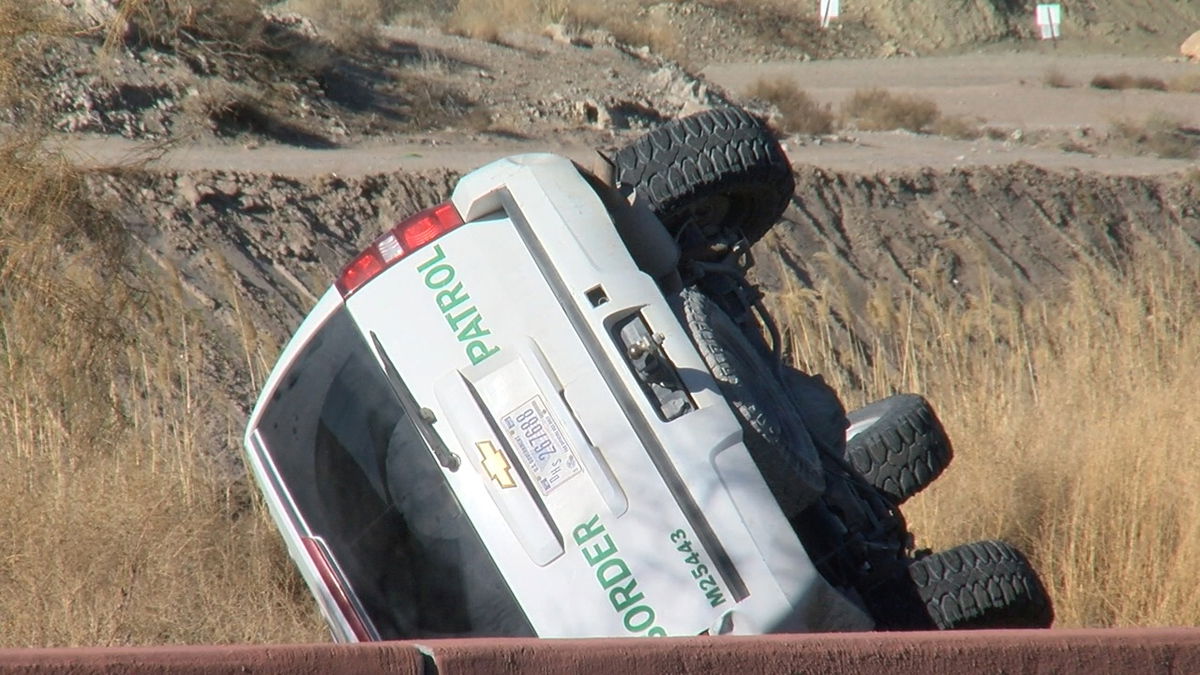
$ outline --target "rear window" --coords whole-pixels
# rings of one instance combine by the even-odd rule
[[[283,377],[257,428],[288,492],[313,535],[322,537],[382,638],[534,635],[532,630],[466,514],[458,504],[432,454],[397,399],[373,354],[344,308],[331,317]]]

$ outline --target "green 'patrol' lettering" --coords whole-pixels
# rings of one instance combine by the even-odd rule
[[[455,268],[445,260],[446,255],[440,245],[433,245],[433,256],[417,266],[417,271],[422,274],[425,287],[438,292],[434,296],[435,302],[459,342],[465,345],[464,350],[472,364],[478,364],[500,351],[499,347],[488,344],[485,340],[492,332],[483,326],[483,317],[474,304],[460,307],[470,300],[470,295],[465,291],[462,282],[455,283],[457,274]]]

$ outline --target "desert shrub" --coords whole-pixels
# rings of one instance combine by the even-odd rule
[[[1150,154],[1165,158],[1180,159],[1191,159],[1200,155],[1200,129],[1190,128],[1179,120],[1163,114],[1154,114],[1142,121],[1124,119],[1111,122],[1111,135],[1114,140],[1135,152],[1143,154]]]
[[[1095,75],[1089,83],[1092,88],[1108,90],[1122,90],[1132,88],[1134,84],[1134,78],[1130,75],[1126,73],[1114,74],[1116,75],[1101,74]]]
[[[261,93],[245,85],[215,79],[200,82],[182,102],[182,109],[189,121],[220,135],[228,136],[247,131],[265,131],[270,125],[271,116]]]
[[[109,29],[108,40],[110,44],[121,42],[137,45],[150,45],[170,50],[198,43],[215,43],[242,50],[255,50],[263,44],[264,21],[261,0],[127,0],[119,4],[117,14]]]
[[[780,114],[780,125],[785,132],[815,135],[830,134],[834,129],[834,116],[827,105],[821,105],[791,80],[786,78],[758,79],[746,92],[747,96],[768,102],[777,108]]]
[[[311,18],[321,29],[323,37],[336,47],[350,51],[355,51],[375,45],[379,39],[378,25],[390,20],[403,7],[395,0],[293,0],[289,8]]]
[[[986,126],[982,129],[983,136],[991,140],[997,141],[1012,140],[1013,138],[1013,130],[1000,127]]]
[[[478,39],[496,42],[502,31],[517,28],[530,29],[537,28],[556,12],[561,13],[564,7],[562,3],[549,0],[459,0],[447,23],[447,29],[454,33]]]
[[[459,0],[446,25],[451,32],[478,39],[496,42],[504,30],[537,30],[551,23],[565,24],[571,32],[599,28],[609,32],[617,42],[633,47],[647,47],[656,53],[675,58],[681,55],[680,37],[677,30],[669,23],[656,17],[647,17],[641,10],[642,6],[633,0],[597,0],[593,2],[583,2],[576,0]]]
[[[1165,81],[1160,78],[1148,76],[1139,76],[1134,79],[1134,88],[1143,90],[1162,91],[1167,91],[1167,85]]]
[[[0,108],[13,107],[28,113],[35,110],[43,92],[40,88],[41,80],[33,75],[50,41],[70,35],[73,28],[49,12],[48,4],[21,0],[0,0]]]
[[[1167,84],[1160,78],[1148,76],[1133,76],[1126,73],[1112,75],[1095,75],[1091,81],[1090,86],[1094,88],[1108,90],[1140,89],[1144,90],[1167,91]]]
[[[930,125],[930,130],[933,134],[961,140],[972,140],[982,137],[985,133],[979,121],[956,115],[957,116],[940,116]]]
[[[913,95],[893,94],[886,90],[875,88],[856,91],[843,103],[840,110],[843,116],[854,123],[860,130],[881,131],[903,129],[917,132],[925,130],[940,117],[939,109],[932,100]]]
[[[1073,86],[1072,82],[1069,79],[1062,71],[1056,68],[1050,68],[1043,74],[1043,82],[1047,87],[1054,88],[1069,88]]]
[[[600,26],[609,31],[617,42],[634,48],[647,47],[654,53],[670,58],[679,60],[683,54],[678,30],[668,22],[655,18],[640,21],[637,17],[626,15],[611,16]]]
[[[565,5],[562,18],[576,30],[601,29],[608,31],[617,42],[633,47],[648,47],[651,51],[669,58],[681,58],[683,54],[681,39],[677,29],[659,16],[646,16],[639,12],[639,5],[628,0],[602,0],[598,2],[572,2]]]

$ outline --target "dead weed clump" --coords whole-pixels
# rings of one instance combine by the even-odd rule
[[[217,79],[199,81],[182,101],[181,109],[185,122],[192,126],[191,132],[207,131],[219,137],[234,138],[247,134],[257,134],[282,142],[316,148],[333,146],[333,142],[321,132],[282,110],[280,102],[271,97],[268,90],[248,84]]]
[[[638,4],[629,0],[602,0],[598,2],[572,2],[564,5],[562,16],[564,22],[575,30],[580,32],[592,29],[600,29],[608,32],[616,42],[634,48],[646,47],[655,53],[671,59],[680,60],[686,56],[681,36],[676,28],[661,15],[644,13]]]
[[[446,23],[446,29],[453,33],[492,42],[500,42],[503,32],[510,30],[538,31],[551,24],[564,26],[571,32],[577,33],[592,29],[600,29],[608,32],[616,42],[635,48],[646,47],[655,53],[671,58],[679,58],[683,55],[681,37],[677,30],[663,18],[643,12],[644,5],[636,0],[597,0],[593,2],[583,2],[576,0],[459,0]]]
[[[33,74],[51,40],[70,36],[72,28],[50,12],[48,4],[32,2],[25,0],[0,0],[0,109],[9,108],[29,114],[34,114],[44,94],[39,90],[40,80]]]
[[[503,31],[517,28],[535,29],[545,22],[546,17],[557,9],[561,12],[563,3],[543,0],[459,0],[447,22],[446,27],[450,32],[472,38],[493,42],[498,42]]]
[[[968,118],[963,116],[938,116],[930,126],[930,131],[937,135],[960,140],[974,140],[982,137],[986,133],[981,120]]]
[[[884,131],[901,129],[917,132],[925,131],[941,117],[937,104],[931,100],[914,95],[894,94],[884,89],[874,88],[855,91],[841,106],[840,111],[843,117],[859,129],[867,131]]]
[[[333,47],[353,52],[373,47],[379,43],[380,37],[378,26],[389,21],[406,6],[397,0],[292,0],[288,8],[311,18],[321,29],[322,35]]]
[[[116,17],[110,25],[107,40],[111,46],[118,43],[153,46],[177,51],[200,44],[254,52],[264,47],[264,20],[261,0],[126,0],[119,4]]]
[[[758,79],[746,92],[747,96],[767,102],[774,106],[780,112],[780,126],[784,132],[813,135],[825,135],[833,132],[835,119],[828,105],[822,105],[817,102],[806,92],[797,86],[793,80],[786,78]]]
[[[1047,87],[1054,88],[1069,88],[1074,86],[1070,79],[1060,70],[1056,68],[1050,68],[1044,73],[1043,82]]]
[[[1119,144],[1138,154],[1148,154],[1171,159],[1193,159],[1200,155],[1200,129],[1192,128],[1179,120],[1163,114],[1155,114],[1142,121],[1123,119],[1112,122],[1110,137]]]
[[[1093,88],[1107,90],[1121,90],[1134,89],[1158,91],[1167,91],[1167,84],[1160,78],[1145,76],[1135,76],[1125,73],[1108,75],[1102,74],[1094,76],[1089,84]]]

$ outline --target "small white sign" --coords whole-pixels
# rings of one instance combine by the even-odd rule
[[[1038,4],[1036,7],[1036,23],[1040,30],[1040,35],[1041,39],[1057,39],[1062,36],[1060,30],[1061,20],[1061,4]]]
[[[840,0],[820,0],[820,24],[823,29],[828,26],[831,20],[839,17],[840,7]]]

